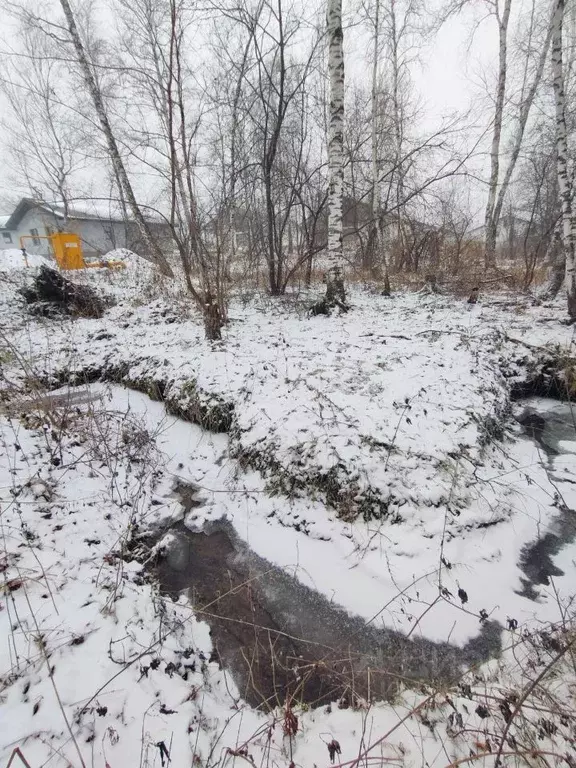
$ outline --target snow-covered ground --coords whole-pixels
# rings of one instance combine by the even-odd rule
[[[512,618],[523,631],[558,619],[574,593],[576,547],[567,545],[553,562],[564,571],[549,587],[537,586],[538,601],[521,595],[520,552],[557,518],[561,504],[576,510],[576,470],[568,455],[551,458],[511,419],[506,375],[519,376],[534,347],[552,343],[570,351],[574,332],[553,319],[557,309],[507,306],[502,300],[474,308],[447,298],[406,295],[389,300],[364,292],[353,293],[354,312],[342,317],[308,319],[303,301],[235,300],[222,346],[203,341],[199,322],[180,295],[166,296],[153,275],[133,275],[131,267],[122,273],[92,273],[83,277],[118,301],[100,320],[48,321],[27,317],[16,292],[21,275],[5,282],[0,301],[0,358],[4,372],[0,492],[4,546],[1,663],[2,756],[20,745],[30,764],[72,764],[104,765],[160,764],[159,741],[172,745],[174,764],[189,764],[194,755],[206,766],[247,758],[228,754],[248,740],[250,760],[301,765],[328,763],[327,742],[336,737],[344,750],[338,760],[352,760],[426,697],[408,691],[395,702],[354,711],[300,713],[300,731],[290,740],[271,716],[239,706],[233,684],[210,658],[211,643],[206,624],[195,617],[184,599],[173,605],[142,579],[141,566],[118,558],[132,526],[179,518],[184,513],[172,490],[177,479],[199,485],[204,503],[190,514],[191,526],[226,517],[252,550],[354,614],[411,635],[463,645],[479,635],[482,611],[505,627]],[[64,431],[38,408],[17,420],[22,397],[39,396],[33,380],[62,380],[63,371],[119,373],[131,383],[161,382],[164,397],[181,407],[228,402],[233,409],[231,434],[216,435],[167,415],[163,404],[119,386],[91,385],[92,405],[64,408],[70,423]],[[386,742],[383,755],[398,763],[442,765],[470,752],[470,741],[450,738],[448,716],[456,710],[474,729],[481,722],[472,705],[435,700],[425,704],[428,722],[437,712],[438,728],[431,728],[415,716]],[[480,674],[479,687],[507,685],[493,663]],[[503,669],[518,669],[512,653],[504,652]],[[504,646],[519,635],[504,630]],[[136,444],[145,455],[129,455]]]
[[[54,266],[53,262],[44,256],[35,254],[23,254],[22,250],[14,248],[0,251],[0,273],[15,272],[23,273],[22,271],[28,269],[33,271],[43,265]]]

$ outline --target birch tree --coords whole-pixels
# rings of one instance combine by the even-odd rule
[[[500,158],[500,148],[502,131],[508,69],[508,43],[507,39],[512,0],[504,0],[502,12],[500,8],[500,0],[495,0],[495,13],[498,25],[499,39],[498,74],[495,103],[495,108],[490,157],[490,174],[488,188],[488,198],[485,213],[485,270],[496,269],[496,261],[495,257],[497,229],[493,224],[498,189]]]
[[[382,144],[381,135],[384,129],[385,115],[389,100],[384,95],[382,85],[379,65],[381,42],[381,18],[380,7],[382,0],[375,0],[373,12],[367,15],[373,25],[372,32],[372,60],[370,133],[371,151],[371,181],[370,200],[371,226],[366,247],[363,266],[375,274],[380,273],[380,263],[384,269],[384,295],[390,295],[390,284],[388,270],[388,260],[383,249],[383,226],[382,203],[381,163],[381,148]]]
[[[394,115],[394,133],[396,152],[394,160],[396,169],[397,238],[402,260],[404,256],[405,247],[402,220],[405,177],[405,169],[402,160],[404,148],[404,111],[400,93],[401,83],[400,42],[400,32],[398,24],[396,0],[390,0],[389,15],[390,54],[392,74],[392,100]],[[409,8],[406,12],[404,22],[409,19]]]
[[[150,255],[163,273],[168,276],[172,276],[173,272],[164,254],[152,235],[149,225],[137,201],[109,119],[102,94],[91,67],[87,52],[82,41],[69,0],[59,0],[65,16],[68,32],[89,94],[92,102],[104,137],[106,142],[111,163],[127,204],[143,240],[150,251]]]
[[[489,240],[491,248],[495,248],[498,227],[505,199],[521,150],[524,136],[530,113],[541,81],[549,51],[552,35],[552,24],[550,19],[544,41],[540,51],[535,72],[530,83],[526,74],[523,83],[517,129],[513,138],[510,156],[502,182],[500,186],[490,223],[491,232]],[[490,260],[494,262],[494,254],[491,254]],[[529,37],[532,38],[532,24]],[[529,38],[528,45],[533,43]]]
[[[374,267],[374,257],[378,253],[380,244],[380,229],[378,225],[379,219],[380,199],[378,129],[379,105],[379,67],[380,45],[380,0],[375,0],[373,19],[373,26],[372,51],[373,55],[372,68],[371,97],[371,172],[372,176],[371,183],[370,206],[371,210],[372,226],[366,251],[368,255],[366,266]]]
[[[556,0],[552,23],[552,54],[551,58],[555,107],[556,131],[556,147],[558,186],[562,210],[562,237],[565,256],[565,276],[568,314],[571,321],[576,321],[576,256],[575,252],[576,238],[576,223],[572,206],[572,193],[568,163],[568,148],[566,118],[566,105],[564,81],[563,56],[563,21],[565,9],[565,0]]]
[[[328,55],[329,90],[330,103],[328,153],[329,179],[328,210],[328,254],[329,266],[326,276],[326,295],[325,302],[328,308],[338,305],[342,310],[347,310],[342,268],[343,258],[343,224],[344,150],[343,142],[344,122],[344,64],[342,10],[342,0],[328,0],[327,17],[327,26],[329,50]]]

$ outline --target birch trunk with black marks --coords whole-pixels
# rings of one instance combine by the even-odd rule
[[[365,251],[364,268],[373,273],[376,267],[376,260],[379,249],[379,232],[378,221],[380,201],[379,159],[378,154],[378,73],[380,26],[380,0],[375,0],[374,16],[372,77],[371,92],[371,173],[370,212],[371,226]]]
[[[535,73],[525,96],[522,101],[518,118],[518,126],[514,138],[510,158],[502,182],[498,191],[497,198],[490,222],[491,234],[490,240],[491,246],[495,250],[495,246],[501,214],[505,199],[521,150],[526,127],[532,106],[543,75],[552,37],[552,20],[551,18],[543,45],[540,52]]]
[[[485,251],[484,258],[486,271],[496,268],[496,252],[497,224],[494,217],[499,180],[500,148],[506,91],[507,69],[507,36],[512,0],[505,0],[502,15],[500,15],[499,0],[496,1],[496,14],[499,31],[499,57],[498,78],[491,149],[491,165],[488,194],[488,199],[485,214]]]
[[[405,201],[404,184],[404,176],[405,170],[403,161],[404,141],[404,112],[400,93],[401,85],[400,38],[401,32],[398,27],[396,11],[396,0],[390,0],[389,24],[391,65],[392,73],[392,93],[395,148],[396,204],[397,213],[396,232],[398,254],[398,266],[403,269],[406,265],[409,270],[413,268],[407,248],[404,226],[403,215]]]
[[[546,280],[537,293],[537,299],[548,301],[555,298],[563,287],[565,276],[565,256],[563,247],[562,232],[562,218],[560,217],[555,226],[548,242],[545,254],[543,258],[543,262],[547,270]]]
[[[125,199],[143,240],[150,251],[150,255],[164,275],[173,276],[172,270],[160,248],[152,236],[149,225],[144,217],[138,204],[116,141],[106,110],[100,89],[92,72],[84,46],[81,39],[72,9],[68,0],[60,0],[60,4],[64,13],[68,29],[78,62],[99,121],[101,129],[106,141],[109,156],[117,179],[123,191]]]
[[[327,288],[325,302],[332,307],[338,305],[342,309],[347,308],[343,278],[343,221],[342,216],[343,204],[344,164],[343,139],[344,121],[344,66],[342,12],[342,0],[328,0],[327,15],[327,28],[329,45],[328,66],[330,90],[329,136],[328,147],[329,183],[328,210],[328,257],[329,265],[326,276]]]
[[[365,251],[366,255],[364,268],[368,270],[377,278],[380,274],[381,265],[384,271],[384,293],[390,296],[390,288],[387,259],[383,249],[383,224],[381,206],[381,190],[379,144],[378,136],[379,126],[379,110],[378,106],[379,92],[380,18],[380,0],[375,0],[374,16],[372,82],[371,93],[371,183],[370,206],[371,229]]]
[[[541,296],[546,300],[553,300],[560,292],[564,284],[566,275],[566,263],[563,245],[550,265],[546,284]],[[556,238],[553,238],[553,243]]]
[[[568,166],[568,151],[563,61],[563,20],[565,9],[565,0],[556,0],[553,17],[552,54],[551,58],[553,79],[553,87],[555,103],[556,131],[557,176],[562,212],[562,235],[563,249],[565,256],[565,281],[567,293],[567,307],[570,320],[576,321],[576,259],[575,255],[576,233],[576,224],[572,208],[572,192]]]

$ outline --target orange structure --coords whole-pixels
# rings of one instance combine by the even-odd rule
[[[20,244],[27,266],[26,251],[24,243],[25,239],[46,239],[50,242],[55,259],[58,265],[61,270],[74,270],[88,268],[100,268],[104,267],[125,269],[125,265],[122,261],[100,262],[85,262],[83,256],[80,238],[76,233],[70,233],[58,232],[47,236],[35,235],[24,235],[20,237]]]

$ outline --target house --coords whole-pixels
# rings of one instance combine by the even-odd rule
[[[62,204],[35,200],[23,197],[9,216],[0,216],[0,250],[22,247],[20,237],[24,236],[23,244],[29,252],[45,255],[51,255],[50,241],[46,237],[56,232],[73,232],[80,237],[85,258],[98,257],[116,248],[127,248],[146,256],[146,249],[143,245],[141,236],[134,222],[114,211],[109,204],[100,209],[94,204],[82,206],[70,205],[66,216]],[[152,221],[149,226],[162,243],[169,243],[170,239],[165,225],[159,221]]]
[[[0,215],[0,250],[14,247],[12,237],[12,233],[7,229],[6,225],[9,219],[9,215]]]
[[[364,231],[367,235],[368,227],[372,219],[370,206],[366,202],[360,201],[355,201],[352,197],[344,196],[342,208],[342,218],[343,240],[345,245],[352,244],[354,247],[358,245],[358,233]],[[317,221],[315,233],[315,245],[319,247],[322,244],[327,242],[328,228],[328,209],[327,202],[325,201]],[[307,225],[310,229],[313,224],[314,215],[308,218]]]
[[[206,244],[214,248],[218,247],[223,241],[233,237],[234,241],[234,252],[242,251],[246,251],[249,247],[253,225],[253,216],[246,208],[240,207],[235,207],[233,211],[229,209],[225,209],[221,211],[215,216],[208,220],[204,229],[203,234]]]
[[[352,197],[345,195],[343,199],[342,212],[342,236],[344,246],[352,249],[365,247],[370,232],[374,223],[371,205],[363,199],[356,200]],[[383,216],[383,226],[382,235],[386,246],[390,247],[398,225],[398,215],[386,213]],[[328,224],[328,210],[326,202],[318,219],[315,235],[315,244],[320,245],[327,242]],[[308,219],[308,227],[312,225],[313,218],[311,215]]]

